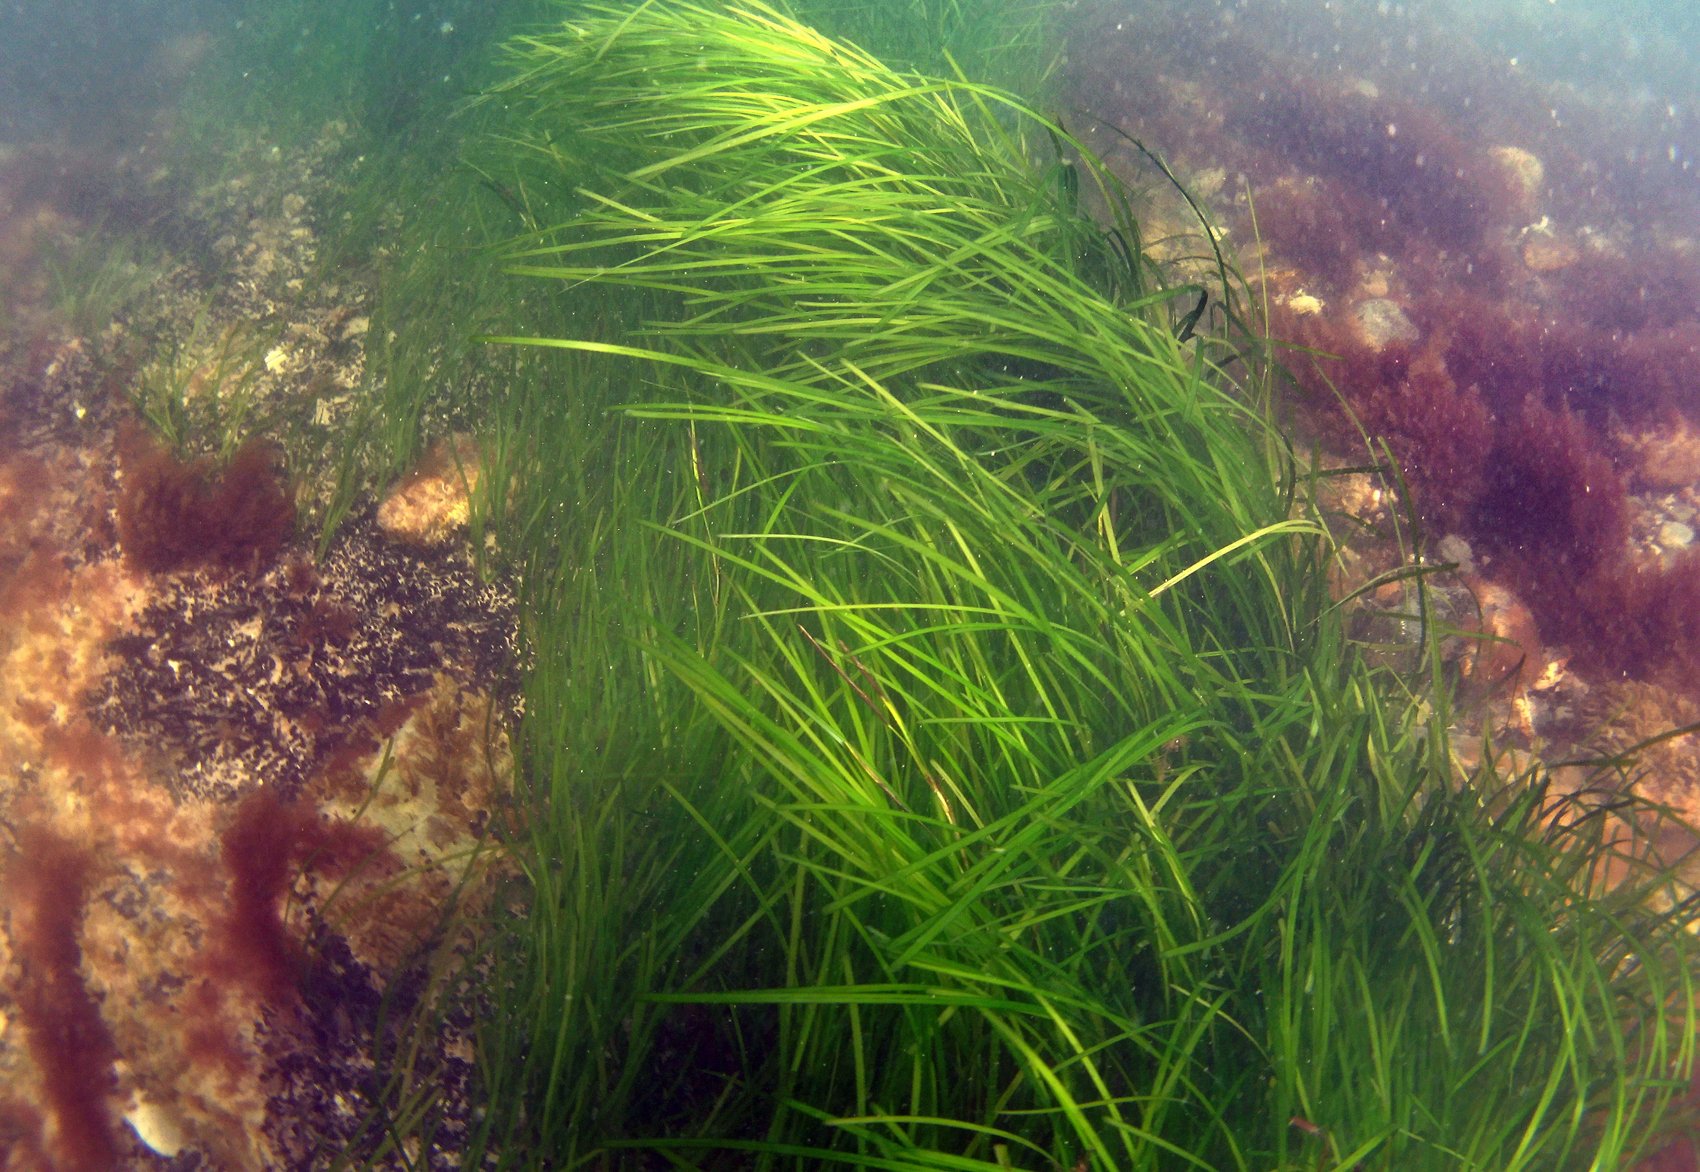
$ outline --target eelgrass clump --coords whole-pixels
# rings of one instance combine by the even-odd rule
[[[490,1140],[512,1160],[557,1166],[1212,1169],[1623,1167],[1645,1148],[1692,1065],[1695,910],[1657,866],[1622,857],[1607,811],[1528,776],[1455,775],[1441,685],[1412,686],[1356,657],[1323,584],[1330,549],[1254,384],[1224,373],[1225,346],[1181,343],[1115,182],[1059,127],[1007,94],[959,79],[903,73],[756,0],[730,4],[579,5],[561,28],[512,42],[510,197],[538,229],[511,250],[513,273],[556,286],[626,332],[518,340],[561,352],[578,399],[534,383],[506,405],[539,663],[528,690],[528,920],[498,962],[503,1001],[484,1040]],[[1074,200],[1080,182],[1097,185],[1119,219],[1094,225]],[[624,410],[595,433],[597,402]]]
[[[157,247],[141,237],[108,231],[105,224],[97,224],[80,236],[56,243],[43,258],[53,304],[67,326],[92,344],[100,345],[108,328],[152,286],[163,278],[165,263]]]

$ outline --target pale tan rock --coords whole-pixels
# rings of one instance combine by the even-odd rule
[[[1694,543],[1695,531],[1690,525],[1673,519],[1662,522],[1655,537],[1659,545],[1668,551],[1686,549]]]
[[[1222,167],[1210,167],[1191,176],[1190,190],[1194,198],[1204,201],[1214,199],[1225,187],[1227,180],[1227,173]]]
[[[417,545],[438,545],[448,540],[468,524],[470,513],[470,498],[480,479],[479,448],[471,436],[458,435],[433,445],[416,470],[393,487],[381,503],[376,517],[379,528],[392,539]]]
[[[1391,289],[1390,280],[1390,274],[1384,270],[1373,270],[1364,276],[1359,288],[1365,298],[1384,298],[1388,296]]]
[[[429,692],[417,698],[403,725],[355,769],[318,777],[304,795],[331,819],[381,829],[386,845],[385,858],[345,879],[335,891],[326,890],[326,920],[343,932],[357,958],[380,972],[395,972],[439,931],[442,912],[460,891],[463,912],[484,904],[492,887],[468,881],[496,858],[483,833],[489,811],[501,804],[511,787],[513,759],[502,724],[487,694],[465,689],[447,674],[438,673]]]
[[[1285,304],[1297,316],[1313,316],[1321,314],[1327,305],[1322,299],[1300,289],[1285,298]]]
[[[1545,168],[1541,159],[1528,150],[1513,146],[1502,146],[1491,149],[1490,153],[1504,169],[1523,205],[1525,210],[1533,211],[1539,204],[1545,185]]]

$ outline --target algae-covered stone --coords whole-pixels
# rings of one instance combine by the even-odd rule
[[[1353,312],[1353,325],[1360,339],[1378,351],[1394,343],[1413,344],[1420,338],[1420,331],[1396,302],[1386,298],[1371,298],[1358,303]]]

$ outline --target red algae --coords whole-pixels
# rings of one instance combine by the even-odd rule
[[[1610,459],[1601,453],[1577,415],[1565,408],[1553,409],[1531,399],[1501,424],[1488,460],[1484,486],[1464,527],[1478,546],[1512,566],[1514,575],[1538,595],[1566,591],[1615,571],[1629,539],[1625,488]]]
[[[223,925],[223,956],[228,962],[233,976],[257,990],[268,1002],[280,1003],[292,996],[299,980],[301,960],[282,920],[282,904],[291,876],[291,867],[298,840],[314,816],[311,811],[260,792],[242,803],[221,838],[221,856],[230,876],[230,904]]]
[[[230,901],[211,968],[250,987],[271,1005],[286,1005],[294,1001],[307,970],[307,960],[284,920],[284,903],[298,868],[309,867],[344,874],[385,849],[384,835],[373,828],[323,819],[311,804],[285,801],[263,789],[241,801],[221,838],[221,859],[230,876]]]
[[[1102,3],[1070,47],[1077,103],[1166,156],[1182,178],[1212,172],[1243,177],[1243,197],[1214,207],[1268,286],[1273,336],[1311,349],[1288,362],[1301,390],[1296,423],[1348,460],[1368,440],[1392,454],[1430,541],[1455,533],[1481,553],[1485,575],[1517,592],[1531,608],[1545,644],[1564,645],[1575,668],[1594,678],[1632,678],[1700,690],[1700,642],[1691,619],[1700,594],[1691,557],[1651,561],[1631,548],[1632,491],[1651,482],[1670,488],[1669,458],[1654,469],[1630,438],[1700,424],[1700,186],[1626,148],[1642,134],[1496,60],[1455,31],[1410,13],[1235,10],[1233,18],[1209,19],[1182,5]],[[1415,337],[1374,345],[1354,329],[1355,310],[1386,298],[1413,324]],[[1195,81],[1207,61],[1209,85]]]
[[[1254,94],[1246,89],[1228,89],[1226,121],[1251,146],[1268,151],[1304,171],[1366,198],[1335,201],[1355,211],[1350,228],[1360,249],[1403,248],[1408,234],[1417,233],[1432,245],[1454,249],[1475,249],[1497,222],[1498,212],[1511,198],[1510,182],[1501,166],[1483,151],[1473,148],[1430,111],[1416,104],[1291,75],[1263,77]]]
[[[137,432],[126,437],[121,456],[124,480],[117,513],[119,542],[132,565],[144,571],[163,572],[206,565],[234,568],[262,567],[272,561],[292,537],[295,523],[295,504],[277,469],[277,454],[261,441],[246,441],[223,468],[215,468],[208,460],[184,461],[153,440]]]
[[[65,1172],[101,1172],[115,1165],[118,1149],[110,1100],[117,1086],[113,1066],[118,1053],[97,1001],[83,980],[80,935],[90,878],[90,859],[71,842],[39,827],[27,824],[19,834],[19,847],[5,871],[12,910],[12,936],[21,971],[15,989],[29,1051],[41,1077],[43,1103],[53,1124],[47,1143],[54,1167]]]

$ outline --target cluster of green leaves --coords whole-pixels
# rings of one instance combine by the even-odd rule
[[[258,391],[256,383],[268,342],[266,336],[239,324],[217,330],[211,323],[204,305],[184,336],[168,336],[136,373],[131,398],[156,435],[181,456],[199,447],[222,463],[228,460],[250,435],[267,432],[263,419],[256,419]]]
[[[104,220],[79,233],[51,242],[42,255],[42,267],[48,278],[48,291],[54,310],[70,329],[98,349],[109,342],[109,328],[141,302],[150,289],[167,277],[170,261],[161,248],[143,235],[119,230]]]
[[[578,5],[564,26],[511,42],[512,79],[490,99],[510,116],[486,172],[530,232],[509,251],[509,270],[578,312],[575,331],[524,338],[493,443],[509,541],[524,564],[533,645],[515,852],[527,874],[527,917],[493,955],[499,1000],[482,1040],[489,1149],[514,1165],[936,1168],[1612,1168],[1642,1152],[1693,1063],[1695,906],[1621,841],[1622,807],[1553,793],[1539,774],[1460,776],[1447,750],[1447,697],[1419,657],[1404,682],[1357,657],[1324,586],[1330,546],[1266,412],[1256,364],[1219,338],[1183,345],[1118,187],[1060,127],[1004,92],[961,79],[901,71],[760,1]],[[1108,232],[1078,208],[1083,183],[1118,213]]]
[[[53,304],[68,327],[97,347],[103,343],[108,327],[165,276],[167,264],[159,249],[144,238],[114,230],[102,223],[74,237],[58,241],[46,250],[44,264]]]
[[[934,75],[959,76],[967,69],[975,80],[993,84],[1031,100],[1046,99],[1061,62],[1060,42],[1054,31],[1062,9],[1055,0],[892,0],[876,5],[863,0],[801,0],[786,7],[787,13],[833,39],[856,44],[859,49],[889,65]]]

